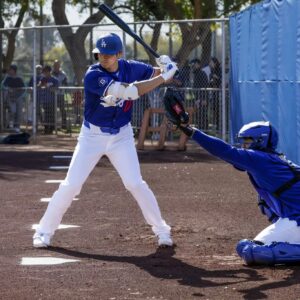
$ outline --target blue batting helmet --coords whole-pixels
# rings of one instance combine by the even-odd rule
[[[252,122],[243,126],[240,130],[238,134],[238,139],[242,144],[243,139],[251,139],[252,141],[249,147],[250,149],[261,150],[275,150],[277,146],[278,142],[278,134],[276,130],[269,122],[261,121],[259,122]]]
[[[94,48],[92,52],[94,53],[98,53],[112,55],[122,52],[123,48],[123,46],[122,42],[120,38],[117,34],[111,33],[110,33],[99,38],[96,43],[96,48]]]

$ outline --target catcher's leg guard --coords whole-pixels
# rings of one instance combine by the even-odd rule
[[[236,250],[239,256],[242,258],[242,252],[245,246],[253,243],[253,241],[252,240],[244,239],[242,240],[240,240],[237,245],[236,248]]]
[[[254,242],[245,244],[243,248],[238,250],[241,252],[239,254],[244,260],[248,265],[259,264],[272,265],[277,264],[296,263],[300,263],[300,244],[291,244],[283,242],[275,242],[270,245],[263,245]]]

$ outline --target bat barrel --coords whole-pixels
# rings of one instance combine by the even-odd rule
[[[99,10],[106,16],[115,24],[124,31],[132,37],[138,42],[155,57],[158,58],[160,55],[153,49],[139,36],[117,15],[114,13],[110,7],[103,3],[99,6]]]

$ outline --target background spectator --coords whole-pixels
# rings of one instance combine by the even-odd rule
[[[211,72],[210,70],[209,83],[210,87],[218,88],[221,86],[222,78],[222,72],[221,65],[219,61],[216,57],[212,57],[209,64],[210,68]]]
[[[55,60],[53,64],[53,69],[51,75],[55,78],[57,79],[59,88],[60,87],[67,86],[68,84],[67,76],[66,76],[65,72],[61,69],[61,65],[60,61],[56,60]],[[59,109],[61,113],[62,121],[62,128],[65,129],[67,128],[66,119],[66,108],[64,96],[64,91],[62,90],[58,90],[57,93],[57,106]]]
[[[55,90],[58,86],[58,80],[51,75],[51,66],[47,65],[43,67],[42,76],[37,86],[38,88],[37,95],[38,93],[38,101],[41,105],[43,107],[44,113],[43,124],[44,122],[44,134],[52,134],[55,127],[54,125],[55,119]]]
[[[183,66],[179,68],[179,76],[182,83],[182,87],[191,87],[190,78],[191,68],[190,64],[188,60],[186,60]]]
[[[149,104],[151,108],[161,108],[162,106],[162,102],[164,95],[165,91],[165,87],[163,86],[161,86],[154,89],[147,94],[148,100],[149,100]],[[151,119],[151,126],[154,127],[159,127],[160,124],[162,120],[162,115],[157,113],[153,113]],[[152,135],[152,140],[159,140],[160,136],[160,133],[158,132],[153,132]]]
[[[33,101],[32,90],[29,90],[29,92],[31,96],[28,102],[28,123],[31,124],[32,124],[32,119],[33,105]],[[42,69],[43,69],[42,65],[38,64],[37,66],[36,64],[36,84],[38,84],[42,76]],[[41,105],[38,101],[38,98],[37,100],[37,106],[36,104],[37,115],[40,121],[41,121],[40,118],[42,114],[41,113]],[[28,87],[33,87],[33,75],[32,75],[28,83]]]
[[[17,66],[14,64],[12,64],[9,69],[5,78],[2,83],[2,87],[5,89],[4,94],[4,100],[5,106],[4,104],[5,109],[8,109],[8,127],[15,130],[16,132],[20,132],[20,126],[22,115],[22,111],[24,99],[25,89],[24,90],[25,85],[23,79],[17,75]]]
[[[196,115],[196,121],[199,125],[201,129],[206,130],[208,129],[208,95],[207,90],[206,90],[209,85],[209,81],[207,75],[203,69],[201,67],[200,60],[198,59],[194,59],[191,61],[191,65],[193,77],[193,81],[194,95],[195,103],[198,108],[198,112]]]
[[[36,64],[36,82],[38,85],[39,80],[40,81],[42,74],[42,69],[43,69],[42,65],[38,64],[37,66]],[[32,75],[29,81],[28,84],[29,87],[33,87],[33,76]]]
[[[220,91],[222,80],[222,72],[221,65],[219,61],[216,57],[212,57],[209,64],[210,70],[209,81],[209,85],[212,89],[209,93],[209,103],[212,120],[211,120],[213,125],[216,129],[218,132],[220,129],[220,122],[221,118],[220,114],[221,110],[220,108],[221,104],[221,98]]]

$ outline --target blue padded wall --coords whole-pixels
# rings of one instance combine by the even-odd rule
[[[238,131],[243,124],[260,120],[269,120],[279,132],[279,145],[278,149],[286,154],[288,158],[299,164],[300,160],[300,0],[265,0],[242,11],[230,17],[231,80],[230,84],[231,94],[231,141],[233,142]]]

